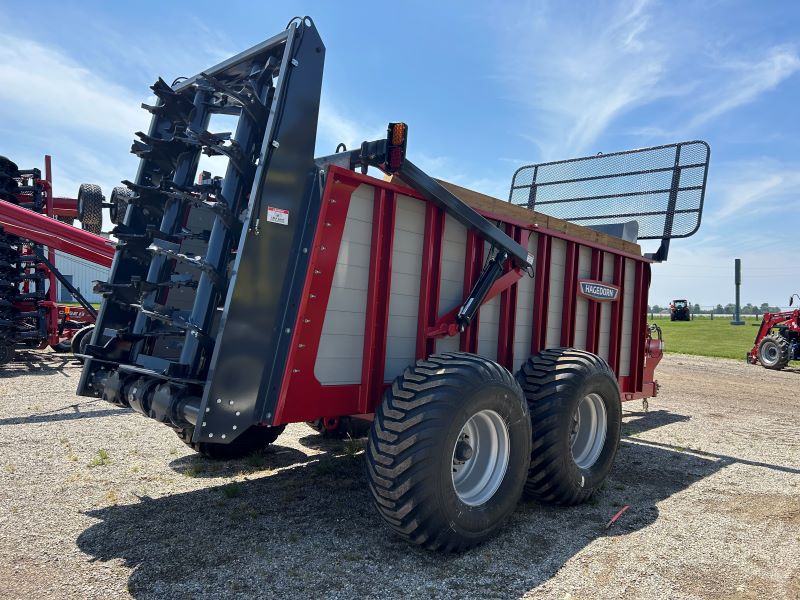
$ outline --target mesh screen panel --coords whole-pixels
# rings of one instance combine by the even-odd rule
[[[668,239],[692,236],[699,228],[706,184],[710,149],[704,141],[693,141],[656,147],[532,165],[520,168],[514,175],[509,199],[511,203],[551,216],[584,225],[619,223],[635,220],[639,223],[639,239]]]

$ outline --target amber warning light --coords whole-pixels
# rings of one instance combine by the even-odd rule
[[[402,166],[405,157],[406,149],[408,126],[404,123],[390,123],[388,128],[387,135],[386,164],[386,170],[391,173],[398,172]]]

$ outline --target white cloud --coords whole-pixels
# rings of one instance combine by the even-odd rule
[[[762,214],[779,210],[795,211],[800,209],[800,164],[785,164],[770,160],[760,159],[756,160],[742,161],[723,166],[720,176],[713,176],[710,188],[713,192],[715,208],[711,218],[718,220],[740,217],[743,212],[757,211]]]
[[[796,49],[786,46],[777,46],[769,49],[764,57],[755,61],[726,61],[719,65],[721,80],[708,88],[703,102],[705,106],[699,110],[687,125],[690,130],[731,110],[752,102],[761,95],[772,90],[800,69],[800,59]]]
[[[99,76],[57,49],[40,44],[32,40],[7,34],[0,34],[0,97],[7,122],[13,120],[20,124],[55,127],[61,130],[72,130],[86,138],[97,135],[131,138],[133,132],[147,126],[150,115],[139,108],[140,100],[126,88]]]
[[[623,2],[602,19],[580,18],[564,18],[568,13],[560,12],[545,20],[539,11],[533,19],[523,15],[508,34],[513,43],[507,54],[520,58],[510,61],[505,74],[512,86],[515,98],[525,98],[534,117],[535,134],[527,133],[526,137],[537,140],[543,160],[566,158],[587,151],[616,118],[634,108],[666,94],[665,86],[661,85],[665,76],[667,52],[657,38],[650,33],[651,19],[649,1]]]

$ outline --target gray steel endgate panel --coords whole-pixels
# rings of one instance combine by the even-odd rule
[[[245,222],[201,405],[194,441],[220,441],[233,437],[255,422],[271,422],[274,407],[265,406],[266,395],[277,388],[285,359],[285,347],[279,352],[281,338],[286,327],[289,295],[293,286],[294,268],[302,253],[299,243],[306,224],[307,203],[310,198],[309,176],[314,170],[314,151],[325,48],[314,27],[304,30],[302,42],[295,56],[299,66],[282,71],[291,78],[291,85],[284,81],[286,93],[283,113],[272,138],[268,127],[251,197],[251,207],[261,207],[258,215],[251,212]],[[288,210],[288,226],[267,221],[268,207]],[[249,230],[258,216],[260,221],[261,235]],[[263,160],[273,141],[279,144],[272,146],[269,162]]]

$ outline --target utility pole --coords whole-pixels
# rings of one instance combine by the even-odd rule
[[[741,274],[741,259],[735,258],[735,312],[734,319],[730,323],[733,325],[743,325],[746,323],[741,319],[740,312],[740,296]]]

